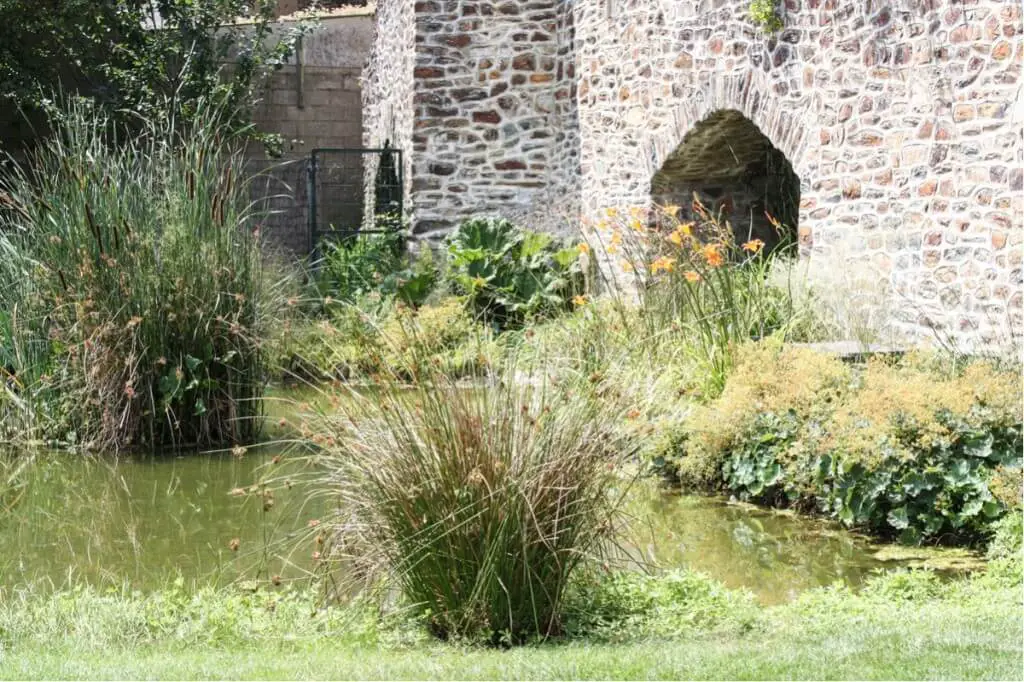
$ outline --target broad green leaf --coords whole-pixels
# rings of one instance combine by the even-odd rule
[[[890,511],[887,516],[888,523],[893,527],[899,529],[906,529],[909,525],[909,520],[907,514],[907,510],[906,506],[901,506]]]
[[[1002,510],[1001,505],[997,502],[993,500],[988,500],[982,504],[982,512],[987,518],[992,519],[996,518],[1001,514]]]
[[[990,432],[984,435],[963,441],[963,448],[965,453],[970,456],[981,458],[988,458],[992,455],[994,439]]]

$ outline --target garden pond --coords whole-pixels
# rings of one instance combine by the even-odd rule
[[[26,467],[19,486],[0,501],[0,592],[28,583],[59,588],[86,582],[101,585],[129,585],[143,590],[162,586],[180,577],[188,583],[306,579],[314,567],[319,521],[331,512],[331,500],[311,488],[312,464],[277,448],[266,447],[234,452],[112,459],[56,453],[37,455],[32,467]],[[725,499],[668,493],[646,482],[636,488],[631,506],[631,554],[659,566],[685,566],[712,575],[730,587],[748,588],[765,604],[784,602],[806,589],[839,581],[857,587],[871,572],[922,561],[929,555],[878,544],[823,521],[732,503]],[[969,566],[971,557],[963,553],[953,556],[953,565]]]

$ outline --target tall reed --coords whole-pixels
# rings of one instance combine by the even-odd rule
[[[226,131],[227,112],[205,104],[189,128],[172,119],[142,120],[130,134],[86,104],[73,101],[54,119],[54,131],[20,167],[10,162],[0,178],[0,276],[0,309],[21,317],[8,348],[33,348],[35,355],[29,365],[6,368],[22,384],[20,395],[52,407],[53,395],[62,402],[46,437],[115,450],[138,445],[208,444],[251,440],[258,425],[265,366],[259,343],[275,309],[263,281],[256,214],[251,207],[242,153]]]

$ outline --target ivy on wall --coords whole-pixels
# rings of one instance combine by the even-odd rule
[[[783,26],[782,20],[777,10],[774,0],[750,0],[748,8],[749,17],[756,27],[762,31],[771,34],[781,30]]]

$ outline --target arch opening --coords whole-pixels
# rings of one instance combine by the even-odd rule
[[[696,124],[653,176],[651,183],[651,202],[656,205],[675,205],[680,207],[680,219],[693,220],[693,200],[695,195],[708,210],[730,224],[737,243],[760,238],[769,251],[785,246],[787,253],[796,253],[800,195],[800,181],[784,153],[776,148],[757,126],[739,111],[726,109],[714,112]],[[773,224],[773,220],[780,224],[778,230]]]

